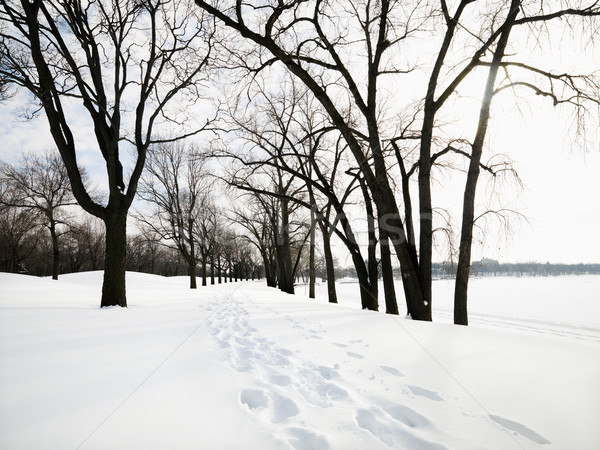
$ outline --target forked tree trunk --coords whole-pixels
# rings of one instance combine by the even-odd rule
[[[326,268],[328,299],[330,303],[338,303],[336,290],[335,283],[335,270],[333,257],[331,247],[329,231],[325,225],[319,222],[320,227],[323,238],[323,247],[325,259]]]
[[[105,246],[105,264],[102,290],[101,307],[116,306],[127,307],[125,274],[126,264],[126,221],[127,215],[123,212],[108,214],[104,221],[106,229]]]
[[[362,309],[374,310],[378,310],[377,298],[374,294],[367,269],[363,261],[358,253],[352,253],[352,257],[357,274],[359,285]]]

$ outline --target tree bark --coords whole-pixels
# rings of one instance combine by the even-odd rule
[[[106,229],[105,245],[106,243],[105,264],[102,290],[101,307],[116,306],[127,307],[125,274],[126,256],[126,213],[118,211],[108,214],[104,221]]]

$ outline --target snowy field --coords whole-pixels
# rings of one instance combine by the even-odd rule
[[[189,291],[186,279],[128,273],[128,308],[99,309],[101,272],[65,275],[58,281],[0,273],[0,449],[384,449],[600,449],[600,277],[520,278],[473,279],[470,308],[472,327],[451,326],[451,282],[434,281],[434,325],[358,309],[358,285],[338,284],[341,305],[327,305],[324,286],[319,286],[319,300],[308,300],[301,285],[296,296],[285,295],[258,282],[235,283]]]

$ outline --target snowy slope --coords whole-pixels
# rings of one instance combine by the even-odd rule
[[[58,281],[0,273],[0,449],[126,448],[131,449],[367,449],[390,448],[421,449],[594,449],[600,441],[600,343],[593,338],[569,337],[509,330],[455,327],[447,324],[428,324],[284,294],[255,281],[188,290],[186,279],[128,273],[128,308],[99,309],[100,272],[64,276]]]

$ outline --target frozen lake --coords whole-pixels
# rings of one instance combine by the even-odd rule
[[[535,277],[492,277],[472,278],[469,285],[469,324],[475,327],[515,329],[523,332],[536,334],[540,333],[600,342],[600,275],[584,275],[580,276]],[[433,317],[435,322],[453,323],[453,308],[454,280],[446,279],[433,281]],[[337,283],[338,301],[346,306],[360,308],[360,299],[357,283]],[[401,313],[406,312],[401,282],[397,281],[396,292]],[[319,301],[327,298],[325,283],[318,285],[317,294]],[[380,293],[379,297],[380,309],[384,309],[383,287],[380,283]],[[303,285],[297,287],[297,294],[307,295],[307,287]]]

